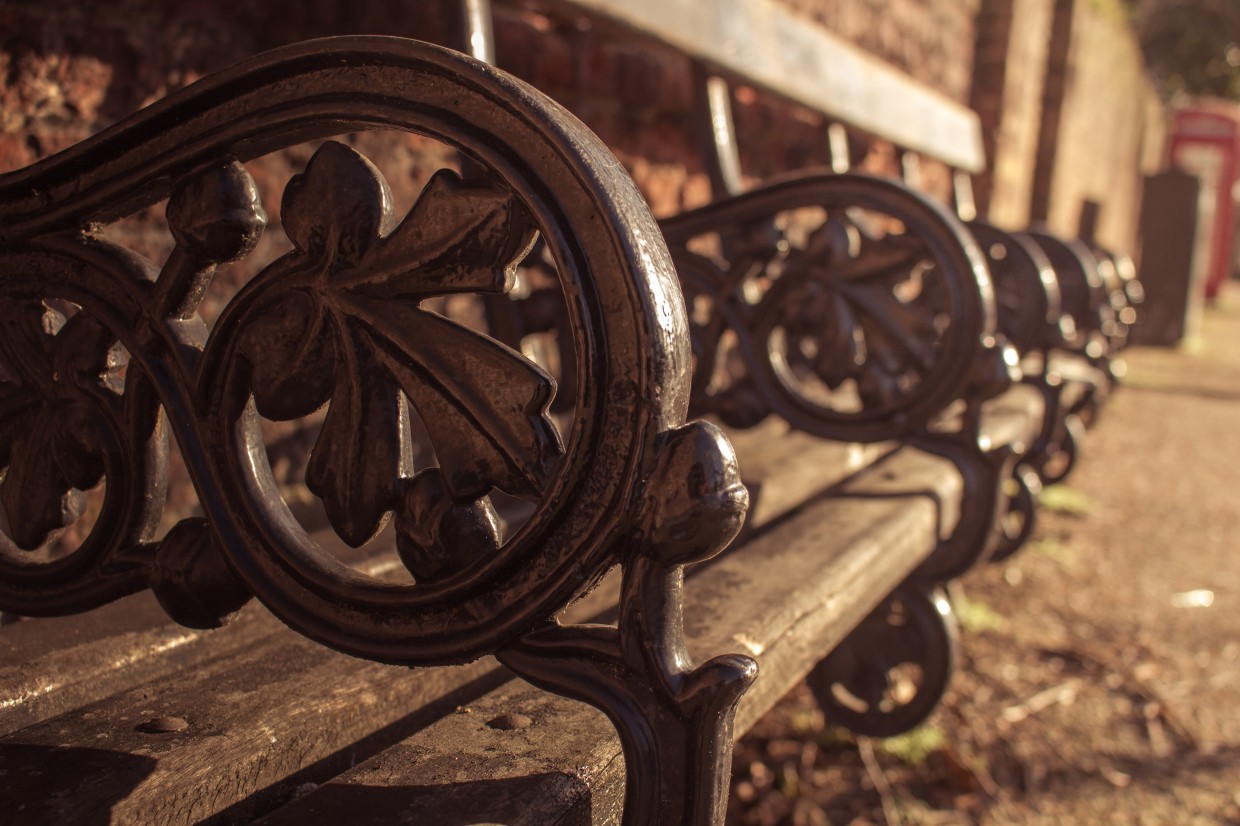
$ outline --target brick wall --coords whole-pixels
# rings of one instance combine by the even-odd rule
[[[1102,244],[1130,252],[1136,249],[1142,177],[1158,168],[1166,127],[1162,107],[1147,76],[1137,41],[1117,0],[1057,0],[1050,48],[1051,62],[1045,82],[1038,156],[1032,197],[1031,218],[1044,220],[1057,232],[1075,235],[1083,202],[1092,201],[1102,206],[1096,236]]]
[[[979,212],[1001,227],[1019,228],[1028,225],[1040,126],[1045,72],[1055,0],[983,0],[977,23],[977,42],[971,104],[981,119],[988,169],[974,180]]]
[[[1044,221],[1060,234],[1077,235],[1082,202],[1091,201],[1102,205],[1097,238],[1104,244],[1132,253],[1135,249],[1142,176],[1160,165],[1165,129],[1164,110],[1148,80],[1138,45],[1119,0],[983,0],[979,16],[972,104],[980,118],[990,167],[974,181],[980,209],[1001,227],[1020,228],[1032,221]]]
[[[54,0],[37,4],[0,5],[0,170],[17,168],[75,142],[203,74],[282,43],[331,34],[381,32],[443,42],[445,31],[437,3],[390,4],[373,0],[309,0],[297,3],[252,4],[234,0],[154,4],[140,0],[104,0],[90,4]],[[530,3],[497,1],[497,62],[567,105],[616,150],[661,215],[703,202],[710,195],[696,151],[689,63],[655,45],[611,36],[530,10]],[[782,0],[802,13],[956,99],[968,100],[977,0]],[[828,162],[821,118],[783,101],[743,89],[738,93],[737,118],[745,172],[755,178]],[[870,161],[871,168],[884,169],[881,158]],[[926,175],[931,182],[938,179],[932,164]]]

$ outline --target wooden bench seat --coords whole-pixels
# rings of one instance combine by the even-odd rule
[[[847,483],[835,494],[804,506],[775,528],[712,561],[691,576],[686,587],[686,633],[690,649],[701,653],[733,650],[755,656],[764,675],[741,703],[735,724],[739,733],[749,728],[817,663],[820,646],[832,647],[842,640],[841,629],[853,627],[878,604],[873,595],[891,593],[934,548],[937,530],[950,526],[960,491],[958,478],[943,461],[906,449]],[[618,822],[625,789],[619,740],[597,736],[603,727],[598,712],[517,683],[506,684],[374,756],[263,819],[264,825],[328,822],[343,818],[370,824],[433,822],[444,810],[460,813],[462,823],[544,824],[551,823],[601,824]],[[785,571],[798,572],[791,582]]]
[[[327,816],[315,808],[322,801],[354,806],[348,787],[382,771],[389,787],[364,805],[374,823],[454,807],[451,771],[469,779],[470,796],[486,802],[500,822],[528,807],[527,822],[554,822],[553,807],[587,805],[594,813],[619,810],[625,774],[609,769],[619,757],[619,742],[610,734],[600,744],[598,711],[509,683],[511,675],[488,657],[466,666],[411,671],[347,658],[296,635],[254,605],[228,628],[200,633],[211,646],[187,642],[151,653],[162,663],[92,674],[100,699],[81,703],[82,693],[65,689],[52,701],[5,716],[7,726],[26,724],[0,740],[0,798],[13,802],[16,823],[71,822],[105,809],[117,823],[189,823],[217,816],[228,822],[246,822],[279,806],[306,784],[324,784],[323,791],[272,815],[273,819]],[[958,510],[959,480],[947,463],[906,448],[838,481],[808,471],[819,461],[880,451],[872,446],[857,450],[791,433],[784,441],[801,452],[803,473],[780,473],[751,485],[764,493],[769,521],[736,550],[694,571],[687,586],[686,631],[693,652],[733,650],[758,657],[765,679],[741,706],[738,731],[743,731],[816,664],[823,646],[830,648],[928,555]],[[101,617],[57,619],[59,634],[42,638],[46,660],[72,665],[75,635],[65,626],[100,627]],[[577,616],[615,602],[615,582],[609,582],[569,612]],[[509,745],[487,762],[488,739],[534,738],[527,749]],[[47,629],[30,621],[10,628],[20,648]],[[509,792],[492,795],[487,784],[506,775],[526,779]],[[127,633],[157,640],[174,630],[159,622]],[[121,607],[136,627],[143,607],[138,597]],[[830,487],[807,496],[806,480],[816,476]],[[537,720],[508,731],[502,717]]]

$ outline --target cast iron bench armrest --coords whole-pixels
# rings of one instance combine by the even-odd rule
[[[661,222],[686,293],[696,360],[691,411],[719,416],[726,424],[744,428],[772,413],[807,433],[846,441],[903,440],[951,460],[964,476],[966,510],[955,531],[918,571],[931,584],[956,577],[998,546],[1015,549],[1032,528],[1032,481],[1016,471],[1043,420],[1043,399],[1024,395],[1020,404],[1010,403],[998,422],[987,403],[1008,391],[1016,377],[1015,351],[996,335],[996,315],[986,261],[970,230],[949,212],[897,182],[867,176],[807,170]],[[1005,527],[1010,500],[1019,509],[1014,532]],[[1011,498],[1003,490],[1008,478],[1016,479],[1018,490]]]
[[[563,0],[552,7],[682,52],[691,62],[701,149],[716,203],[663,220],[689,306],[696,362],[691,412],[713,414],[732,427],[749,427],[773,411],[804,431],[839,439],[879,440],[910,437],[933,425],[937,432],[922,444],[951,458],[971,482],[968,498],[975,513],[937,557],[939,575],[956,575],[983,554],[993,527],[1003,518],[1005,475],[1034,439],[999,445],[982,433],[983,403],[1005,391],[1016,377],[1010,349],[995,341],[984,261],[961,223],[902,185],[870,178],[802,171],[747,191],[731,111],[730,81],[754,85],[812,108],[827,118],[832,170],[844,172],[851,162],[845,123],[954,165],[957,188],[983,163],[975,114],[887,67],[851,62],[852,50],[812,23],[791,24],[787,12],[765,0],[748,0],[721,8],[692,10],[645,2],[624,4]],[[471,45],[487,41],[487,0],[469,0],[464,27]],[[545,309],[509,309],[503,330],[549,328]],[[811,207],[830,207],[815,232],[783,218]],[[941,427],[944,409],[958,399],[966,403],[954,429]],[[1032,498],[1027,479],[1019,475],[1017,500],[1030,517]],[[1036,399],[1026,409],[1027,428],[1036,431],[1043,413]],[[883,93],[851,94],[872,81]],[[900,113],[906,104],[918,108],[917,118]]]
[[[869,713],[835,718],[861,732],[891,734],[925,718],[949,680],[955,627],[937,586],[986,554],[1003,507],[1001,492],[1027,426],[1021,404],[987,417],[1012,382],[978,246],[951,215],[899,185],[855,175],[800,174],[656,225],[618,165],[592,135],[534,90],[458,54],[390,38],[347,38],[303,44],[243,63],[178,94],[57,158],[0,178],[0,415],[1,502],[18,502],[15,537],[29,547],[80,513],[79,489],[107,480],[101,514],[82,545],[56,558],[0,547],[0,609],[31,615],[76,612],[150,586],[173,618],[200,628],[217,624],[255,593],[299,638],[250,605],[232,626],[206,636],[153,622],[141,593],[103,609],[113,628],[64,651],[123,652],[125,633],[151,655],[67,671],[55,686],[56,654],[34,655],[46,633],[20,623],[15,648],[48,669],[34,682],[0,668],[0,684],[18,691],[0,756],[25,767],[4,783],[59,813],[110,805],[130,819],[248,817],[272,810],[297,785],[339,773],[359,743],[377,759],[272,818],[312,818],[323,799],[349,810],[353,786],[385,764],[384,786],[438,784],[434,795],[370,794],[366,805],[411,806],[488,781],[526,747],[503,739],[529,707],[566,722],[585,719],[565,701],[515,689],[489,653],[535,684],[598,706],[614,722],[619,744],[591,728],[547,738],[557,756],[609,790],[598,803],[624,801],[626,824],[719,822],[737,706],[759,660],[771,675],[739,709],[741,730],[805,673],[826,704],[843,687],[871,703]],[[365,159],[341,143],[325,143],[285,191],[282,215],[292,248],[239,292],[209,331],[195,312],[217,264],[248,254],[264,226],[255,186],[238,162],[297,143],[365,129],[409,129],[449,143],[465,156],[466,176],[440,171],[404,218],[390,215],[384,179]],[[258,422],[308,414],[331,401],[306,477],[347,545],[363,544],[394,514],[377,557],[326,549],[292,520],[269,470]],[[682,567],[714,555],[738,529],[747,499],[730,446],[716,428],[685,421],[686,409],[751,429],[756,505],[745,542],[692,574],[691,614],[682,620]],[[167,196],[176,248],[162,268],[104,240],[96,229]],[[206,515],[157,533],[169,430],[185,454]],[[923,667],[917,696],[885,713],[865,689],[888,669],[888,654]],[[492,329],[485,337],[419,305],[452,293],[483,297]],[[558,381],[518,353],[526,331],[558,331]],[[562,787],[524,765],[519,794],[559,807]],[[195,794],[169,796],[168,780],[206,764],[227,767]],[[123,769],[102,786],[92,781],[101,725]],[[413,466],[409,418],[423,423],[439,466]],[[492,489],[533,513],[501,529]],[[616,603],[617,627],[576,624],[605,602]],[[411,673],[346,659],[313,641],[379,662],[427,666]],[[519,264],[543,290],[509,301]],[[694,668],[684,638],[707,652],[735,651]],[[460,735],[505,753],[495,762],[460,746]],[[484,721],[449,712],[459,703],[498,711]],[[437,776],[430,755],[468,765]],[[152,763],[147,738],[167,735]],[[802,573],[791,597],[784,570]],[[78,747],[58,754],[63,733]]]
[[[680,642],[680,566],[716,553],[738,530],[747,504],[731,449],[716,428],[686,423],[688,330],[669,258],[643,200],[603,145],[554,103],[505,74],[445,49],[392,38],[353,37],[309,42],[267,53],[196,83],[58,156],[0,178],[0,361],[7,377],[0,396],[0,490],[13,540],[0,552],[0,610],[36,617],[87,610],[150,586],[174,619],[195,627],[218,625],[253,595],[300,634],[355,656],[408,666],[467,662],[488,653],[520,651],[524,674],[603,708],[619,726],[633,767],[632,822],[711,819],[724,801],[734,705],[753,677],[753,660],[732,655],[694,669]],[[365,158],[341,143],[326,142],[284,192],[281,220],[292,247],[235,295],[210,331],[196,311],[217,265],[252,251],[266,223],[254,183],[239,162],[301,142],[369,128],[417,131],[463,151],[484,175],[436,174],[406,217],[393,216],[386,181]],[[418,305],[429,297],[462,293],[503,293],[536,234],[554,259],[577,343],[575,415],[557,427],[546,413],[555,385],[542,370],[497,342]],[[414,583],[389,582],[355,570],[314,543],[281,500],[263,449],[260,418],[289,419],[311,413],[331,401],[306,474],[337,532],[350,546],[365,543],[395,513],[397,550]],[[161,267],[105,239],[97,228],[164,198],[176,247]],[[619,562],[625,572],[619,633],[547,624],[549,618]],[[170,432],[177,439],[205,513],[158,536]],[[82,544],[59,555],[37,550],[53,532],[82,516],[83,492],[107,480],[101,510]],[[499,490],[533,505],[529,519],[502,539],[490,491]],[[440,466],[412,467],[409,410],[422,417]]]

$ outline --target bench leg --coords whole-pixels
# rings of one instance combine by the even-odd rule
[[[660,447],[658,464],[647,486],[645,509],[634,539],[635,554],[624,564],[619,625],[547,626],[524,635],[496,656],[502,663],[538,687],[585,702],[603,711],[618,730],[625,757],[626,775],[625,826],[685,826],[723,823],[732,753],[734,715],[741,696],[757,676],[757,663],[749,657],[733,654],[718,656],[695,668],[685,648],[682,607],[683,565],[711,557],[735,535],[748,502],[730,446],[715,427],[695,421],[671,433]]]
[[[976,438],[967,435],[955,438],[945,434],[917,437],[911,443],[918,448],[951,461],[962,476],[961,510],[957,524],[950,535],[942,540],[916,573],[917,580],[925,582],[943,582],[962,576],[995,547],[1009,503],[1004,489],[1006,480],[1013,477],[1020,455],[1007,447],[986,451],[977,446]]]
[[[1008,497],[1008,508],[1002,520],[997,542],[990,557],[990,562],[996,563],[1008,558],[1018,551],[1031,536],[1036,523],[1036,498],[1041,489],[1041,481],[1036,472],[1023,464],[1017,467],[1009,482],[1016,488]]]
[[[810,673],[806,681],[829,721],[864,736],[888,737],[903,733],[924,722],[938,704],[951,681],[956,659],[957,627],[950,603],[942,589],[904,585],[886,600]]]

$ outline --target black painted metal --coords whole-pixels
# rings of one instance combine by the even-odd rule
[[[731,90],[727,80],[711,73],[700,64],[694,63],[692,77],[695,95],[695,122],[699,128],[698,143],[711,184],[713,198],[717,201],[739,194],[744,190],[742,172],[734,120],[732,112]]]
[[[994,281],[1000,330],[1021,356],[1022,381],[1036,388],[1042,397],[1044,411],[1039,432],[1004,482],[1006,503],[999,520],[999,529],[990,558],[993,562],[1007,558],[1017,551],[1031,534],[1036,520],[1035,495],[1040,489],[1042,480],[1038,473],[1029,474],[1030,467],[1039,472],[1060,464],[1066,456],[1064,443],[1070,436],[1063,419],[1069,414],[1061,402],[1064,387],[1047,372],[1052,352],[1062,347],[1074,329],[1071,317],[1063,315],[1061,297],[1055,271],[1041,247],[1028,237],[1006,232],[984,222],[974,220],[969,226],[986,254]]]
[[[1060,238],[1042,228],[1019,234],[1033,241],[1046,253],[1052,264],[1061,289],[1064,317],[1073,319],[1066,329],[1062,349],[1082,359],[1102,376],[1105,380],[1090,382],[1073,402],[1068,410],[1059,416],[1060,421],[1052,443],[1061,447],[1054,461],[1037,469],[1044,483],[1061,481],[1070,471],[1075,461],[1079,431],[1096,419],[1098,412],[1116,383],[1121,368],[1118,353],[1126,343],[1131,322],[1135,322],[1135,312],[1126,293],[1130,282],[1134,295],[1141,296],[1139,283],[1121,278],[1115,259],[1105,255],[1101,260],[1081,240]],[[1125,264],[1120,265],[1131,275],[1131,268]]]
[[[1024,445],[1003,445],[992,449],[979,443],[976,428],[966,423],[959,433],[947,434],[923,434],[913,438],[911,443],[923,450],[951,461],[960,474],[962,483],[961,512],[957,525],[949,536],[941,540],[935,550],[917,570],[914,577],[918,582],[941,583],[961,576],[990,554],[999,541],[1008,506],[1008,494],[1005,488],[1006,481],[1012,477],[1024,452]]]
[[[828,721],[865,736],[888,737],[908,731],[923,722],[938,704],[949,685],[955,667],[958,630],[950,603],[942,589],[903,586],[871,613],[849,637],[815,667],[806,680]]]
[[[974,221],[967,225],[985,254],[994,285],[999,331],[1024,358],[1036,353],[1041,358],[1051,348],[1062,346],[1065,336],[1061,321],[1063,317],[1062,301],[1056,275],[1050,261],[1040,247],[1029,238],[1006,232],[984,222]]]
[[[1007,507],[1000,523],[1000,532],[990,557],[991,562],[999,562],[1008,558],[1021,549],[1032,534],[1036,524],[1037,497],[1042,487],[1041,479],[1034,469],[1023,462],[1018,465],[1010,478],[1005,484],[1012,488],[1007,494]]]
[[[994,345],[990,283],[981,253],[958,221],[940,207],[893,182],[860,175],[803,173],[661,222],[687,296],[696,362],[691,409],[697,413],[716,413],[729,423],[746,427],[773,412],[807,433],[848,441],[875,441],[906,436],[938,415],[944,406],[965,394],[983,350]],[[796,210],[811,211],[809,227],[795,225]],[[897,222],[901,229],[883,232]]]
[[[993,337],[990,286],[969,232],[905,186],[862,176],[802,174],[796,187],[770,183],[742,196],[741,172],[726,82],[697,69],[702,150],[716,202],[698,213],[664,221],[691,311],[695,358],[692,411],[715,414],[734,427],[749,427],[773,412],[810,433],[840,439],[904,438],[955,463],[963,478],[961,519],[919,571],[909,597],[887,605],[923,606],[923,589],[960,575],[996,546],[1022,540],[1032,526],[1032,509],[1011,510],[1007,490],[1025,445],[1006,445],[993,449],[980,440],[980,404],[1009,387],[1016,373],[1012,349]],[[893,734],[919,724],[934,709],[950,678],[954,646],[924,646],[920,652],[924,681],[910,705],[873,701],[860,708],[834,707],[830,687],[824,683],[816,693],[830,715],[856,731]],[[879,684],[887,680],[882,652],[862,658],[855,655],[876,645],[873,620],[852,633],[815,671],[817,681],[831,681],[843,661],[850,663],[846,681]],[[954,368],[923,382],[949,336],[967,330],[977,347],[956,352]],[[966,409],[957,431],[929,433],[930,424],[957,395],[966,397]],[[942,614],[921,610],[926,640],[955,639]],[[847,136],[838,122],[831,133],[834,173],[848,170]],[[915,173],[916,154],[904,152],[906,178]],[[821,215],[805,216],[807,206],[817,207]]]
[[[1132,328],[1138,321],[1137,306],[1143,302],[1144,294],[1140,283],[1136,278],[1135,263],[1127,256],[1093,244],[1090,249],[1098,265],[1100,276],[1107,294],[1107,303],[1110,309],[1110,324],[1102,330],[1110,342],[1113,353],[1117,353],[1128,345]]]
[[[669,257],[641,196],[598,140],[550,100],[502,73],[448,50],[390,38],[340,38],[279,49],[199,82],[60,155],[0,179],[0,492],[13,540],[0,542],[0,609],[26,615],[77,613],[149,585],[176,620],[198,626],[218,625],[253,593],[296,631],[353,655],[408,665],[460,662],[493,652],[538,683],[599,705],[620,728],[630,771],[626,824],[719,822],[730,760],[732,711],[756,669],[751,659],[731,655],[694,668],[684,649],[680,621],[682,566],[714,554],[737,533],[748,502],[730,447],[718,429],[685,421],[689,392],[688,326]],[[447,170],[436,174],[406,216],[393,216],[386,182],[366,159],[342,143],[326,142],[286,188],[280,217],[292,246],[236,295],[210,330],[195,310],[218,264],[250,253],[266,223],[254,183],[239,162],[303,141],[370,128],[424,133],[457,147],[483,174],[464,179]],[[572,403],[556,421],[547,413],[557,387],[549,375],[509,347],[421,306],[424,299],[449,294],[503,295],[536,237],[542,239],[572,335]],[[314,545],[282,500],[266,459],[259,420],[300,417],[331,402],[306,475],[342,539],[360,545],[395,515],[398,550],[415,583],[397,584],[361,575]],[[162,267],[102,238],[99,227],[170,195],[166,217],[177,246]],[[618,562],[625,571],[619,630],[548,625],[549,618]],[[157,536],[170,434],[185,457],[205,515]],[[58,555],[40,545],[82,513],[81,493],[104,482],[107,495],[85,542]],[[529,520],[504,537],[489,497],[494,489],[531,503]],[[409,422],[415,412],[430,436],[439,465],[415,467]]]
[[[757,674],[757,665],[749,656],[723,655],[694,668],[684,648],[681,593],[684,565],[711,557],[725,546],[739,529],[748,501],[734,458],[719,430],[697,421],[664,436],[635,539],[642,551],[629,559],[622,596],[619,631],[609,626],[550,626],[526,635],[498,655],[502,662],[532,683],[595,705],[613,720],[621,736],[627,765],[625,822],[632,824],[721,824],[726,806],[736,705]]]
[[[1019,530],[1005,489],[1028,445],[989,446],[981,440],[981,403],[1004,392],[1019,377],[1014,350],[993,332],[995,319],[985,261],[968,231],[947,213],[897,183],[857,175],[803,174],[662,222],[685,290],[696,358],[692,411],[714,413],[733,426],[749,426],[773,412],[808,433],[843,440],[901,439],[952,461],[961,473],[964,488],[959,525],[918,571],[901,603],[922,607],[929,589],[964,572]],[[938,702],[950,676],[954,634],[948,618],[940,611],[918,612],[923,646],[917,660],[927,678],[911,704],[873,701],[847,712],[831,706],[827,687],[817,692],[837,721],[860,732],[897,733],[922,722]],[[857,629],[817,672],[819,681],[880,685],[888,678],[880,642],[867,626]],[[961,399],[965,408],[952,425],[940,426],[945,407]],[[900,230],[884,234],[882,227],[894,218]],[[812,207],[818,211],[808,218],[795,212]],[[846,677],[838,674],[843,661],[850,663]],[[1043,292],[1043,324],[1050,312]]]
[[[1054,269],[1061,294],[1062,312],[1073,319],[1073,328],[1068,331],[1064,343],[1067,348],[1084,355],[1096,364],[1103,364],[1110,350],[1105,331],[1114,321],[1107,292],[1098,268],[1097,261],[1087,246],[1079,240],[1062,238],[1042,228],[1035,228],[1016,236],[1032,240],[1043,250]]]

